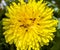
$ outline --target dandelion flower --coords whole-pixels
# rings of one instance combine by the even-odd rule
[[[56,32],[56,28],[54,28],[58,25],[57,24],[58,21],[54,19],[53,18],[53,12],[54,10],[53,9],[48,7],[46,2],[43,2],[43,0],[40,0],[36,2],[36,0],[28,0],[27,4],[26,2],[23,1],[25,0],[19,0],[19,2],[17,5],[15,2],[11,2],[13,3],[9,6],[7,6],[7,10],[9,12],[6,12],[5,16],[6,14],[7,18],[3,18],[2,22],[3,20],[3,29],[5,30],[3,34],[5,35],[6,42],[10,44],[14,43],[16,45],[17,49],[18,50],[31,50],[31,49],[35,50],[39,50],[40,48],[41,47],[45,45],[48,45],[49,41],[52,41],[54,37],[53,31],[54,32]]]

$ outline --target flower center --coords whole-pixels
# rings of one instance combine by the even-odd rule
[[[20,21],[20,22],[23,24],[19,26],[21,27],[27,28],[33,25],[36,19],[37,18],[25,18]]]

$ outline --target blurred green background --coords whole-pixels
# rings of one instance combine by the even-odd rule
[[[48,4],[49,7],[53,7],[54,9],[54,17],[53,15],[54,19],[58,19],[59,23],[58,22],[57,32],[53,33],[55,34],[55,38],[54,39],[52,42],[50,42],[48,46],[44,46],[40,49],[43,50],[60,50],[60,0],[45,0]],[[4,30],[2,28],[2,21],[1,21],[3,17],[4,19],[6,10],[5,6],[10,4],[11,2],[16,1],[14,2],[18,3],[18,0],[0,0],[0,50],[16,50],[16,48],[14,44],[10,45],[6,43],[4,38],[3,34],[2,34]],[[27,1],[28,0],[26,0],[26,1]]]

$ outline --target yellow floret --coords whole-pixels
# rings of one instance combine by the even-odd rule
[[[28,49],[29,50],[34,49],[35,50],[39,50],[41,46],[48,45],[50,40],[51,41],[52,41],[54,37],[54,34],[52,33],[56,32],[56,28],[58,21],[54,19],[53,18],[53,12],[54,10],[53,9],[48,7],[47,5],[48,4],[42,1],[44,0],[40,0],[36,2],[36,0],[28,0],[27,4],[26,2],[23,1],[25,0],[19,0],[19,2],[17,5],[15,2],[11,2],[13,3],[9,6],[7,6],[7,11],[9,11],[4,14],[8,17],[7,18],[3,18],[2,22],[3,20],[3,29],[6,31],[3,33],[5,36],[6,42],[10,44],[13,44],[14,43],[17,48],[17,50],[27,50]]]

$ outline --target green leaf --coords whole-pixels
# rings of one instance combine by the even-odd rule
[[[56,36],[59,37],[60,37],[60,29],[58,29],[56,33]]]
[[[60,18],[58,18],[58,28],[56,29],[60,29]]]
[[[1,20],[2,19],[5,12],[5,8],[4,10],[0,9],[0,22]]]
[[[50,49],[53,50],[60,50],[60,38],[57,38],[56,36],[55,41],[55,42],[52,48]]]
[[[2,21],[0,21],[0,39],[2,36]]]

